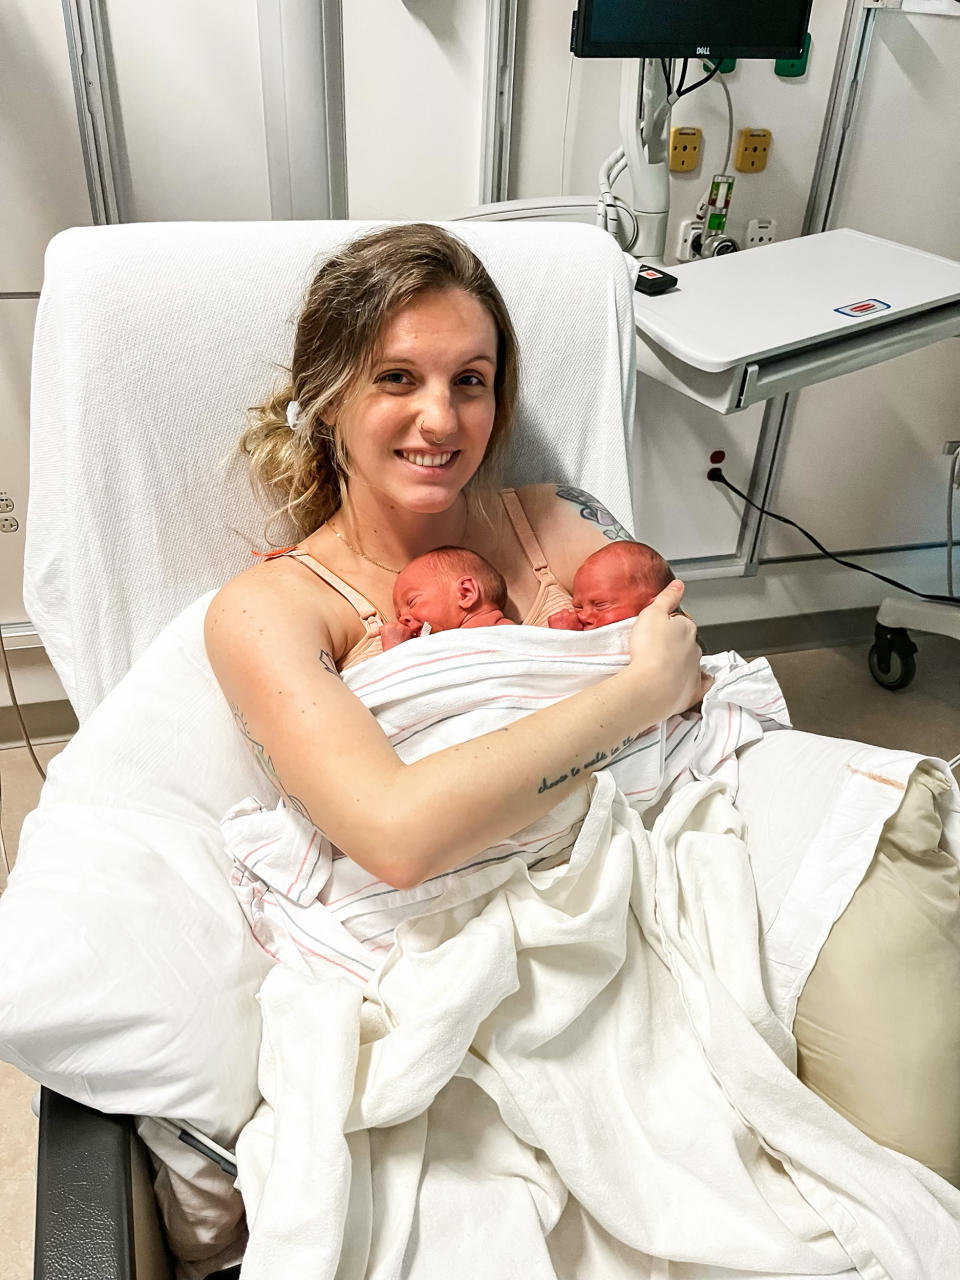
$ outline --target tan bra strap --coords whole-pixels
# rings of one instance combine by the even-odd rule
[[[293,551],[286,554],[299,561],[345,598],[360,616],[368,633],[376,633],[384,620],[374,605],[306,551]]]
[[[515,490],[511,488],[501,490],[501,498],[506,512],[524,552],[536,576],[542,581],[553,583],[558,581],[549,566],[541,546],[537,539]]]

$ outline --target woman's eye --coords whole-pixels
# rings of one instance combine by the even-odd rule
[[[397,370],[384,372],[376,378],[377,383],[388,383],[392,385],[402,385],[409,375],[403,371]]]
[[[475,387],[481,387],[486,385],[482,376],[477,374],[469,373],[471,374],[463,374],[458,380],[460,384]]]

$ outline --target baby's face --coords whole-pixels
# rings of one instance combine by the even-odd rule
[[[430,568],[413,563],[401,572],[394,585],[393,600],[397,621],[414,629],[428,621],[432,631],[455,629],[463,623],[464,613],[458,604],[457,586],[459,575],[441,573]]]
[[[581,566],[574,578],[573,589],[573,607],[584,630],[594,629],[637,615],[655,596],[631,586],[618,566],[608,560]]]

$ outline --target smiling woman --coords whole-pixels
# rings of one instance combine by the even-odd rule
[[[683,586],[673,583],[635,625],[629,666],[595,685],[493,733],[408,764],[402,763],[365,704],[340,680],[338,672],[382,651],[382,628],[395,625],[394,590],[397,576],[413,559],[442,547],[462,547],[484,558],[504,578],[504,618],[545,627],[549,615],[569,605],[574,570],[620,526],[588,495],[544,485],[501,491],[495,478],[499,452],[512,424],[518,379],[514,332],[499,292],[473,251],[438,227],[413,224],[375,232],[344,247],[321,268],[311,286],[295,340],[290,383],[262,408],[241,442],[261,483],[281,494],[303,535],[301,542],[232,580],[214,597],[204,628],[211,663],[239,724],[275,785],[349,857],[387,886],[405,887],[455,867],[546,813],[564,795],[580,787],[609,744],[700,700],[701,685],[694,625],[675,614]],[[569,780],[545,796],[538,784],[561,774]]]

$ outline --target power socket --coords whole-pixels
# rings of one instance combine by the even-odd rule
[[[748,222],[744,243],[744,248],[754,247],[773,242],[776,238],[776,220],[755,218]]]
[[[19,528],[19,522],[15,517],[9,516],[2,516],[0,519],[0,534],[16,532]]]
[[[680,224],[675,255],[678,261],[683,262],[692,261],[696,256],[693,246],[694,237],[702,235],[704,222],[699,219],[686,219]]]

